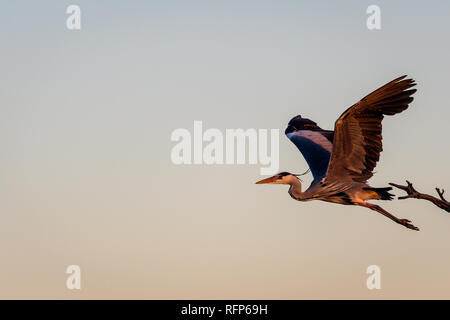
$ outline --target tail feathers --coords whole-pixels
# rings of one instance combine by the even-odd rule
[[[395,196],[387,191],[393,190],[392,189],[392,187],[376,188],[368,187],[363,189],[374,191],[379,197],[378,199],[381,200],[392,200],[394,197]]]

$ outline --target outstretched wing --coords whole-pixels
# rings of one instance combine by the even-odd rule
[[[328,166],[332,150],[333,131],[325,130],[321,129],[314,121],[304,118],[299,115],[291,119],[285,131],[285,133],[290,140],[295,144],[302,154],[307,162],[313,175],[314,179],[313,183],[321,179],[325,176]]]
[[[335,127],[333,145],[333,150],[326,177],[326,181],[329,182],[349,178],[358,182],[366,182],[373,174],[372,172],[375,167],[382,149],[382,127],[381,122],[385,115],[393,115],[404,111],[413,100],[412,96],[416,91],[416,89],[407,90],[415,85],[414,79],[403,79],[407,76],[402,76],[390,82],[371,93],[349,108],[343,113],[335,123]]]

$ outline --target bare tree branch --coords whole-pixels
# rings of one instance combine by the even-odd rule
[[[436,190],[442,201],[446,201],[446,200],[443,195],[444,193],[444,189],[442,189],[442,191],[438,188],[436,188]]]
[[[406,180],[407,186],[400,185],[393,183],[389,183],[390,185],[402,190],[408,194],[406,196],[398,197],[399,200],[411,198],[422,199],[428,200],[440,208],[450,213],[450,203],[444,197],[444,189],[435,188],[440,198],[440,199],[436,197],[418,192],[413,186],[412,183]]]

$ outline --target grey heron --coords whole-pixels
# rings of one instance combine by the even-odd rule
[[[413,99],[412,95],[417,91],[410,88],[416,85],[413,79],[406,79],[406,74],[388,83],[366,96],[343,112],[334,124],[334,131],[321,129],[314,121],[304,118],[299,115],[291,119],[285,131],[286,135],[297,147],[305,159],[313,176],[313,180],[308,189],[302,192],[302,184],[297,175],[287,172],[283,172],[255,183],[260,184],[283,184],[290,185],[289,192],[290,196],[296,200],[301,201],[319,200],[347,205],[356,205],[365,207],[375,211],[412,230],[420,230],[408,220],[396,217],[377,205],[367,202],[367,200],[391,200],[394,196],[388,192],[392,187],[375,188],[368,185],[367,180],[373,176],[373,172],[382,150],[382,121],[385,115],[394,115],[406,110]]]

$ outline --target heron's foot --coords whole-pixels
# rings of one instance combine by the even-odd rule
[[[416,230],[414,231],[419,231],[419,228],[418,228],[411,223],[412,222],[406,219],[400,219],[399,218],[398,223],[408,228],[409,229]]]

